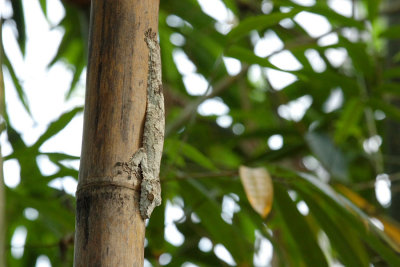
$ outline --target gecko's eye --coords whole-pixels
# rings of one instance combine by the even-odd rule
[[[154,195],[151,193],[150,192],[147,196],[148,200],[153,201],[154,199]]]

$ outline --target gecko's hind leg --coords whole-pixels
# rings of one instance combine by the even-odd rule
[[[136,176],[138,180],[140,180],[139,176],[142,175],[143,177],[148,174],[147,157],[147,155],[144,148],[140,148],[134,153],[130,159],[130,164],[132,169]]]

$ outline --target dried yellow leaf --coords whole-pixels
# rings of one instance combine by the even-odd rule
[[[400,251],[400,224],[399,224],[393,220],[382,215],[376,215],[376,208],[365,199],[358,194],[347,187],[343,185],[337,185],[336,188],[351,201],[357,206],[363,210],[367,215],[372,216],[379,220],[383,226],[383,231],[389,239],[389,243],[394,250],[399,253]]]
[[[389,237],[392,242],[391,244],[392,246],[396,251],[396,252],[400,253],[400,224],[395,221],[389,218],[386,218],[382,216],[377,216],[377,219],[379,219],[383,225],[385,234]]]
[[[245,191],[247,197],[250,203],[254,210],[258,213],[265,219],[270,212],[272,207],[273,195],[273,185],[272,180],[268,172],[265,168],[251,168],[244,166],[240,166],[239,171],[239,175]]]

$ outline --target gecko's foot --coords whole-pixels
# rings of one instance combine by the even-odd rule
[[[143,147],[141,147],[136,151],[130,159],[130,163],[133,169],[134,168],[138,168],[138,167],[142,161],[145,155],[145,151]]]

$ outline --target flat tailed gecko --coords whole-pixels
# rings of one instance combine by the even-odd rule
[[[147,92],[147,104],[143,138],[142,142],[143,146],[131,157],[130,161],[132,169],[137,176],[141,173],[143,178],[141,184],[140,202],[139,205],[141,215],[143,219],[149,218],[155,207],[161,205],[161,188],[159,174],[164,140],[165,122],[164,101],[161,76],[161,68],[160,47],[158,43],[156,33],[149,29],[145,33],[145,41],[149,50],[148,69]]]

